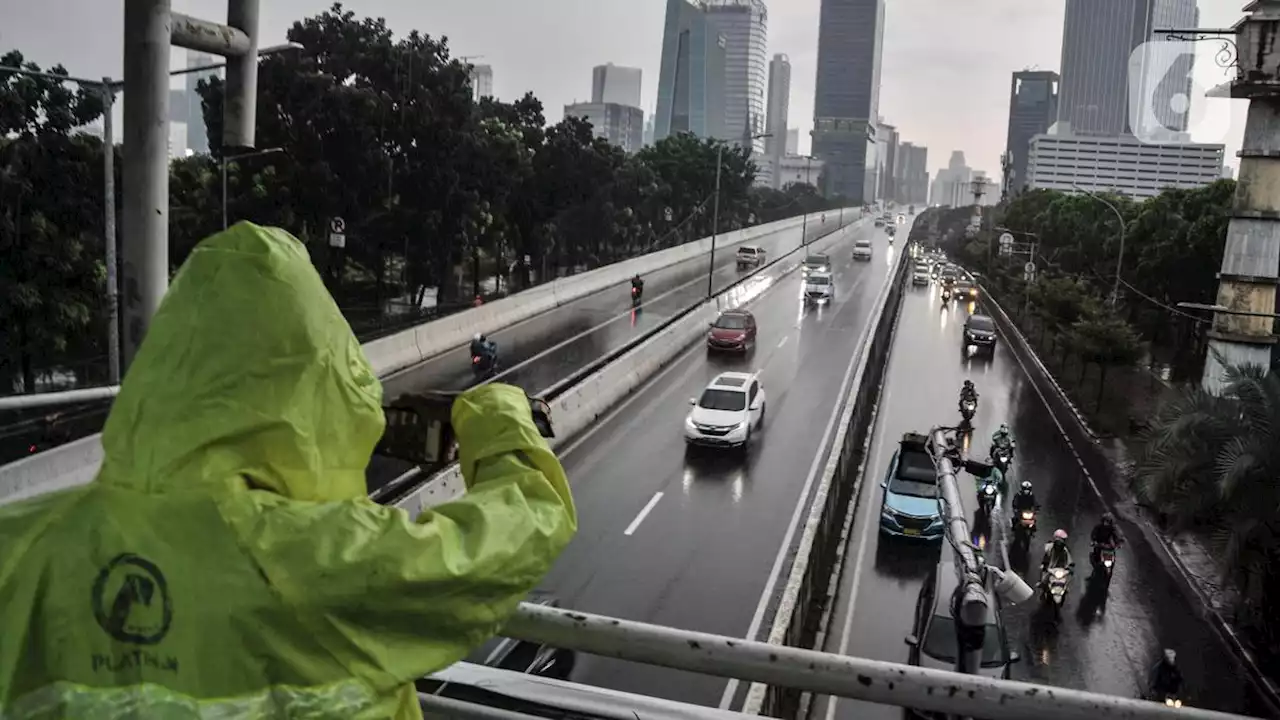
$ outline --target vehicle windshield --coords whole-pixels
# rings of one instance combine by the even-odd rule
[[[823,265],[827,264],[827,258],[822,256],[811,255],[806,258],[804,262],[807,265]]]
[[[747,322],[745,316],[735,315],[725,315],[719,317],[714,326],[719,329],[741,330],[747,328]]]
[[[897,469],[889,488],[893,493],[918,497],[933,498],[937,496],[936,479],[936,472],[930,457],[925,454],[917,452],[901,452],[899,458]]]
[[[986,331],[994,331],[994,324],[990,317],[975,315],[968,318],[968,324],[971,330]]]
[[[756,250],[753,248],[742,248],[738,250],[738,254],[743,255],[752,255],[756,254]]]
[[[949,615],[933,615],[922,649],[923,653],[940,662],[955,663],[957,654],[957,634],[954,620]],[[999,627],[990,623],[985,626],[981,665],[988,668],[1005,665],[1005,654],[1001,645]]]
[[[870,248],[871,246],[870,241],[864,240],[860,240],[855,242],[855,248]]]
[[[698,404],[702,408],[713,410],[728,411],[743,411],[746,407],[746,393],[740,391],[720,389],[706,389],[703,394]]]
[[[812,285],[830,285],[830,278],[823,276],[812,276],[806,281]]]

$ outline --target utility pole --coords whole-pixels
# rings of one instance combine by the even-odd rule
[[[721,142],[717,143],[716,166],[713,207],[713,222],[707,284],[707,299],[711,298],[714,293],[713,283],[714,279],[716,241],[718,233],[718,217],[721,182],[722,156],[725,143]],[[773,136],[770,132],[745,136],[748,145],[756,139],[769,138]]]
[[[1216,312],[1209,335],[1209,351],[1202,377],[1202,388],[1217,395],[1224,389],[1225,369],[1229,365],[1252,364],[1267,368],[1276,338],[1272,333],[1274,320],[1266,315],[1275,313],[1277,276],[1280,269],[1280,200],[1273,191],[1280,172],[1280,79],[1280,50],[1274,42],[1280,30],[1280,0],[1257,0],[1245,8],[1250,12],[1234,28],[1217,30],[1177,29],[1157,31],[1175,40],[1218,40],[1231,63],[1219,62],[1223,67],[1235,67],[1235,76],[1230,86],[1232,98],[1250,100],[1240,157],[1238,183],[1228,227],[1219,280],[1217,303],[1231,312]]]
[[[169,64],[170,44],[227,57],[222,143],[224,148],[252,148],[255,140],[259,0],[228,0],[227,24],[213,23],[172,11],[171,0],[125,0],[124,45],[124,82],[130,97],[124,108],[123,192],[124,196],[122,219],[124,293],[124,362],[126,367],[136,354],[167,287],[169,271],[168,238],[169,207],[168,138],[169,116]]]

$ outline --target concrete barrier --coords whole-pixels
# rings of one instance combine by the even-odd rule
[[[614,285],[623,284],[636,273],[647,274],[711,252],[711,238],[695,241],[542,285],[497,301],[441,318],[365,344],[363,348],[378,375],[385,376],[463,344],[477,331],[489,333]],[[89,482],[95,476],[103,456],[99,433],[0,467],[0,505]],[[718,235],[716,243],[717,251],[799,227],[807,221],[802,217],[796,217]],[[860,209],[845,209],[846,225],[856,223],[861,217]],[[818,222],[823,216],[840,210],[810,214],[808,222]]]

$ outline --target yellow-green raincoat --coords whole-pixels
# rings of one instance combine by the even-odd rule
[[[526,398],[519,389],[495,384],[464,394],[452,409],[469,494],[417,517],[366,500],[364,469],[383,428],[380,382],[298,240],[282,231],[242,223],[200,244],[177,275],[122,386],[103,433],[105,461],[94,483],[0,508],[0,718],[7,720],[160,718],[421,718],[411,681],[458,660],[491,635],[539,580],[576,530],[576,516],[563,469],[532,423]]]

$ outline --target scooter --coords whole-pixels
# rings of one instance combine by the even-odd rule
[[[945,304],[950,301],[951,297],[951,293],[950,289],[943,288],[941,295],[942,302]]]
[[[1062,610],[1068,590],[1068,585],[1071,572],[1069,568],[1057,567],[1050,567],[1045,574],[1041,584],[1041,601],[1052,609],[1055,621],[1060,619]]]
[[[994,447],[991,455],[993,464],[1000,470],[1002,474],[1007,474],[1011,463],[1011,455],[1009,447],[1004,445]]]
[[[1116,545],[1109,544],[1096,546],[1091,554],[1093,561],[1093,572],[1091,576],[1091,580],[1100,584],[1104,590],[1109,588],[1116,559]]]
[[[634,285],[631,290],[632,308],[638,307],[641,303],[642,297],[642,289]]]
[[[997,487],[995,482],[989,478],[984,480],[978,494],[979,507],[983,517],[990,518],[994,508],[997,497]]]
[[[1024,510],[1016,512],[1013,522],[1014,541],[1015,545],[1029,546],[1036,529],[1036,510]]]
[[[491,344],[486,352],[472,355],[471,362],[473,373],[476,377],[481,377],[486,376],[496,371],[498,362],[497,353],[497,348],[495,344]]]

